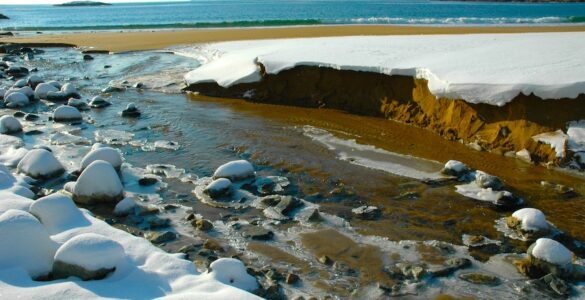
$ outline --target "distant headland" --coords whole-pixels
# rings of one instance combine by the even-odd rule
[[[55,4],[54,6],[66,7],[79,6],[109,6],[113,4],[108,3],[93,1],[70,1],[72,2],[68,2],[60,4]]]

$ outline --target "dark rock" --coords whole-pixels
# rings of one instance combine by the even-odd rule
[[[70,264],[57,260],[53,263],[53,267],[52,274],[54,279],[64,279],[73,276],[77,277],[85,281],[92,280],[97,280],[105,278],[111,272],[115,271],[115,268],[109,269],[105,269],[105,268],[92,271],[87,270],[79,266]]]
[[[195,220],[191,223],[193,227],[194,227],[199,230],[204,231],[209,231],[213,229],[213,225],[209,220],[201,219],[197,219],[199,220]]]
[[[504,186],[504,185],[502,181],[497,177],[486,173],[481,171],[476,171],[476,176],[475,181],[478,186],[482,188],[490,188],[495,191],[503,190]]]
[[[320,263],[327,265],[332,265],[334,262],[329,256],[325,255],[322,256],[318,258],[320,259],[318,259]]]
[[[24,77],[28,75],[29,74],[29,70],[28,69],[24,67],[19,67],[14,66],[10,67],[6,70],[5,71],[6,74],[13,77],[18,78]]]
[[[0,36],[13,36],[15,35],[11,32],[10,31],[6,32],[0,32]],[[2,18],[1,15],[2,16],[6,17],[4,15],[0,14],[0,18],[1,20]]]
[[[23,134],[28,135],[39,135],[44,133],[43,131],[39,130],[29,130],[31,131],[27,131]]]
[[[203,244],[203,248],[210,250],[222,252],[224,251],[223,247],[216,241],[211,239],[207,239]]]
[[[195,219],[196,216],[192,213],[191,213],[187,215],[186,220],[190,221]]]
[[[85,61],[94,60],[94,57],[88,54],[84,54],[86,55],[83,55],[83,60]]]
[[[111,105],[112,104],[108,101],[100,97],[94,97],[89,104],[91,108],[103,108]]]
[[[174,210],[179,208],[179,206],[174,204],[167,204],[163,206],[163,208],[165,211]]]
[[[139,89],[141,89],[145,87],[143,83],[139,82],[138,82],[132,87]]]
[[[35,114],[31,113],[29,113],[25,115],[24,118],[27,121],[34,121],[39,119],[39,116]]]
[[[278,220],[287,220],[289,219],[288,215],[295,209],[303,205],[303,204],[298,198],[290,196],[281,196],[279,202],[274,206],[269,207],[263,210],[264,214],[267,218]]]
[[[495,285],[499,284],[499,279],[496,277],[491,275],[480,273],[465,273],[458,276],[460,279],[471,283],[485,285]]]
[[[320,214],[318,209],[314,209],[312,213],[308,216],[307,221],[312,222],[318,222],[322,221],[322,218]]]
[[[158,179],[153,177],[143,177],[138,180],[139,185],[144,186],[150,186],[155,184],[158,183]]]
[[[166,231],[162,232],[152,232],[146,235],[146,237],[151,243],[156,244],[160,244],[172,241],[176,239],[176,234],[173,232],[169,231]]]
[[[242,226],[241,230],[244,237],[249,238],[253,240],[269,240],[273,238],[274,234],[273,232],[262,227],[250,225],[246,225],[248,226]]]
[[[285,281],[287,284],[291,284],[291,285],[296,283],[299,282],[300,278],[298,275],[292,273],[288,273],[290,274],[287,274]]]
[[[25,116],[25,113],[21,111],[18,111],[16,112],[12,115],[16,118],[20,118]]]
[[[112,67],[111,65],[104,65],[104,69],[108,69]]]

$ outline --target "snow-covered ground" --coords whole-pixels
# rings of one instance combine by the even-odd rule
[[[532,93],[544,99],[574,98],[585,91],[585,61],[581,52],[585,47],[585,32],[566,33],[479,34],[465,35],[385,36],[364,36],[244,41],[214,43],[209,45],[174,49],[176,53],[198,58],[204,65],[185,75],[186,83],[215,82],[225,87],[240,83],[256,82],[261,79],[258,63],[263,64],[270,75],[298,66],[319,66],[345,70],[366,71],[392,75],[404,75],[427,79],[430,90],[435,96],[462,99],[472,103],[484,103],[501,106],[510,101],[520,93],[528,95]]]

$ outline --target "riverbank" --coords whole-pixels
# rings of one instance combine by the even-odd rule
[[[34,36],[3,38],[1,42],[45,44],[72,44],[84,49],[102,50],[116,52],[150,50],[157,50],[173,46],[227,41],[288,38],[351,36],[370,35],[374,36],[393,35],[413,35],[464,34],[505,33],[554,32],[580,32],[585,31],[585,26],[525,26],[493,27],[489,26],[475,27],[409,26],[375,25],[335,25],[331,26],[310,26],[267,28],[202,29],[193,30],[114,32],[71,33],[63,34],[43,34]]]

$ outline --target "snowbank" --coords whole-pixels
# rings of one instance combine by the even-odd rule
[[[102,160],[98,160],[91,163],[80,175],[73,189],[74,201],[81,203],[110,202],[116,202],[122,199],[124,193],[120,178],[111,164]]]
[[[256,63],[261,63],[268,74],[275,74],[299,65],[328,67],[336,69],[375,72],[390,75],[403,75],[426,79],[430,90],[435,96],[460,99],[473,103],[485,103],[502,107],[520,93],[528,95],[532,93],[543,99],[574,98],[585,91],[585,63],[580,52],[585,48],[585,32],[580,32],[566,33],[477,34],[461,35],[387,36],[366,36],[265,40],[214,43],[195,49],[178,49],[176,53],[207,58],[206,53],[222,53],[209,62],[185,75],[187,84],[214,82],[225,87],[240,83],[255,82],[261,80],[260,69]]]
[[[62,165],[55,157],[52,153],[44,149],[34,149],[27,152],[27,153],[22,159],[19,163],[17,167],[18,171],[23,173],[34,178],[47,179],[51,179],[51,177],[61,175],[65,170]]]

